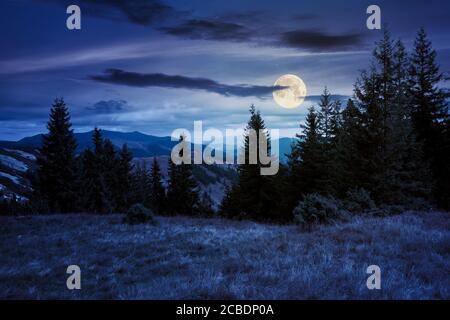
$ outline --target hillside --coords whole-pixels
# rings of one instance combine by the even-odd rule
[[[121,216],[69,215],[14,217],[0,217],[0,248],[1,252],[0,279],[0,299],[226,299],[450,299],[450,250],[450,221],[448,213],[429,212],[425,213],[408,213],[387,218],[362,218],[334,226],[323,226],[309,233],[300,232],[296,226],[269,225],[218,219],[195,219],[183,217],[157,217],[157,225],[125,225],[121,223]],[[66,267],[72,264],[80,265],[82,290],[69,291],[66,287]],[[381,267],[381,290],[368,290],[366,269],[371,263]]]
[[[209,165],[204,164],[193,166],[193,175],[199,186],[201,193],[206,192],[209,196],[211,198],[214,209],[217,209],[225,193],[226,187],[231,185],[237,181],[237,175],[236,166],[223,164],[224,165]],[[168,173],[169,156],[157,156],[156,159],[160,166],[163,179],[163,184],[167,189],[169,180]],[[141,158],[134,158],[133,161],[135,167],[142,166],[149,170],[150,170],[154,157],[145,157]]]
[[[28,194],[31,190],[30,183],[30,179],[28,170],[33,170],[35,166],[37,151],[31,148],[22,148],[18,149],[0,148],[0,198],[12,199],[14,196],[18,200],[26,200]]]
[[[36,166],[36,157],[38,153],[35,149],[24,147],[20,147],[20,149],[0,148],[0,199],[11,199],[15,196],[17,200],[26,200],[31,189],[30,182],[29,169],[33,170]],[[197,181],[202,192],[206,192],[211,198],[214,208],[217,209],[224,195],[225,188],[237,180],[237,175],[235,167],[231,165],[199,165],[194,167],[193,172],[194,177]],[[169,156],[162,155],[156,157],[161,167],[165,186],[167,187],[168,183],[168,174],[167,170],[168,166]],[[135,157],[133,160],[135,167],[142,165],[149,170],[154,157]]]

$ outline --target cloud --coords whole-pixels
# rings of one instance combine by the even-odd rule
[[[84,0],[81,4],[83,13],[110,20],[120,21],[124,20],[139,25],[151,25],[156,22],[161,21],[174,15],[179,12],[172,7],[157,0]],[[61,4],[66,6],[70,5],[74,1],[60,0],[41,0],[41,1]]]
[[[202,90],[219,94],[225,96],[247,97],[254,96],[262,98],[277,90],[283,89],[285,87],[273,86],[260,86],[241,84],[243,85],[231,85],[223,84],[213,80],[205,78],[195,78],[177,75],[168,75],[160,73],[140,73],[124,71],[119,69],[106,69],[103,75],[92,75],[88,77],[95,81],[137,87],[154,87],[177,88],[197,90]]]
[[[88,111],[92,111],[92,112],[105,114],[110,113],[115,113],[125,111],[127,111],[129,108],[127,101],[123,100],[101,100],[91,106],[86,108]]]
[[[168,34],[180,37],[192,39],[215,40],[221,40],[242,41],[249,40],[251,36],[251,32],[247,28],[240,24],[228,22],[225,22],[218,20],[196,19],[192,19],[176,26],[161,28],[160,29]]]
[[[186,39],[214,40],[221,41],[244,42],[251,43],[262,46],[273,45],[298,49],[304,49],[314,52],[330,52],[338,50],[343,51],[353,49],[358,45],[363,43],[361,34],[355,33],[329,34],[321,30],[287,30],[267,29],[264,21],[248,21],[244,18],[238,22],[228,19],[226,20],[221,17],[212,19],[193,19],[185,21],[177,25],[166,27],[160,27],[158,30],[170,35]],[[318,16],[310,14],[296,15],[293,19],[299,21],[316,20]],[[242,17],[248,17],[244,13]]]
[[[353,48],[362,43],[362,38],[360,34],[354,33],[335,35],[328,34],[324,32],[316,30],[296,30],[292,31],[284,32],[281,37],[281,44],[297,48],[304,48],[316,51],[322,51],[345,50]]]

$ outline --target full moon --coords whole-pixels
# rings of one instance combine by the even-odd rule
[[[296,108],[302,104],[306,96],[307,92],[305,84],[302,79],[295,75],[291,74],[287,74],[278,78],[274,85],[274,86],[278,86],[287,87],[287,88],[280,90],[273,91],[273,97],[276,103],[280,106],[286,108]]]

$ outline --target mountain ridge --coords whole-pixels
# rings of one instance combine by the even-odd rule
[[[101,130],[103,137],[110,139],[114,146],[119,150],[125,142],[135,158],[169,155],[172,149],[178,142],[172,141],[170,136],[156,136],[143,133],[138,131],[126,132],[106,130]],[[0,147],[21,148],[37,148],[41,147],[43,134],[37,134],[32,136],[26,137],[16,141],[10,141],[4,140],[0,141]],[[75,152],[80,153],[85,149],[93,147],[92,138],[93,129],[92,131],[74,133],[78,146]],[[286,154],[290,152],[290,146],[294,138],[284,137],[279,139],[280,153],[280,162],[286,163]]]

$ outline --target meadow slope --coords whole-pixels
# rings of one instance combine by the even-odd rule
[[[0,298],[69,299],[281,299],[450,299],[450,214],[434,212],[430,213],[408,213],[387,218],[360,218],[348,223],[321,227],[309,233],[301,232],[295,225],[287,226],[262,224],[215,219],[197,219],[181,217],[157,217],[158,225],[123,225],[119,215],[104,216],[92,215],[64,215],[21,217],[0,217]],[[66,267],[72,264],[80,265],[82,275],[82,290],[69,291],[66,287]],[[381,266],[381,290],[367,290],[366,285],[366,267],[372,264]]]

